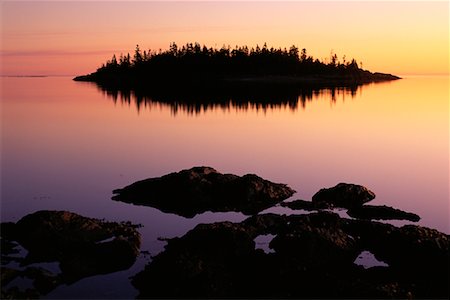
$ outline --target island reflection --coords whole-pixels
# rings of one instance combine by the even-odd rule
[[[134,104],[139,113],[143,108],[158,105],[170,108],[172,115],[176,115],[181,112],[191,115],[196,115],[204,112],[218,110],[229,111],[233,110],[238,111],[246,111],[250,109],[258,111],[263,111],[283,109],[288,108],[293,111],[306,108],[307,103],[321,99],[329,99],[330,103],[335,103],[338,98],[349,96],[353,99],[356,95],[357,91],[361,89],[362,85],[337,86],[320,87],[308,86],[304,87],[300,86],[278,86],[263,84],[234,87],[229,87],[187,86],[159,89],[119,89],[114,87],[96,84],[98,89],[115,103],[121,102],[130,106]]]

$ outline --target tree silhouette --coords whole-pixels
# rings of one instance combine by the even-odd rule
[[[296,45],[292,45],[289,49],[269,47],[265,42],[261,48],[258,44],[252,49],[245,45],[232,47],[224,44],[220,49],[200,45],[199,43],[188,43],[180,47],[174,41],[170,45],[168,50],[142,52],[137,44],[132,59],[129,53],[125,55],[121,54],[118,61],[115,55],[93,73],[85,76],[78,77],[78,80],[86,80],[106,84],[124,85],[131,87],[138,85],[155,85],[163,82],[167,84],[171,82],[190,82],[194,81],[203,82],[238,80],[252,78],[265,78],[272,76],[295,78],[322,78],[322,80],[341,80],[359,82],[372,80],[374,74],[359,68],[355,58],[349,63],[344,59],[344,63],[339,62],[337,54],[331,52],[329,63],[321,61],[307,54],[305,47],[300,51]],[[379,80],[393,80],[383,76],[378,75]]]
[[[141,51],[138,44],[137,46],[136,44],[136,47],[133,59],[133,63],[134,65],[138,65],[138,64],[142,63],[143,59],[143,57],[141,53]]]

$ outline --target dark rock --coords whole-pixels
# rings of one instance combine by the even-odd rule
[[[19,270],[6,267],[1,267],[1,289],[2,299],[14,299],[23,298],[28,299],[37,298],[41,295],[45,295],[62,283],[60,277],[55,275],[48,271],[42,268],[32,267],[28,267],[23,270]],[[13,284],[12,281],[19,278],[26,278],[32,281],[33,288],[28,288],[24,290]]]
[[[12,222],[2,222],[0,228],[0,233],[2,240],[10,240],[15,236],[16,232],[16,224]]]
[[[319,209],[317,205],[314,203],[310,201],[300,200],[293,200],[295,201],[285,202],[281,202],[280,205],[284,207],[287,207],[294,210],[299,210],[314,211]],[[322,208],[327,208],[323,206],[322,206]]]
[[[448,294],[448,236],[431,229],[415,226],[395,227],[391,225],[368,221],[343,219],[333,213],[322,212],[306,215],[281,216],[273,214],[255,215],[239,223],[225,222],[199,225],[182,237],[168,240],[165,251],[156,256],[153,261],[132,279],[132,283],[139,291],[139,298],[237,298],[417,298],[445,298]],[[365,269],[353,263],[357,255],[363,250],[369,250],[379,259],[388,263],[389,267]],[[260,249],[255,249],[255,237],[271,233],[275,236],[268,246],[275,252],[267,254]]]
[[[355,218],[364,219],[370,219],[393,220],[407,220],[417,222],[421,219],[419,216],[413,213],[407,212],[387,206],[383,205],[384,206],[362,205],[364,206],[357,206],[353,207],[347,211],[348,215]]]
[[[312,202],[317,206],[321,206],[325,205],[331,207],[335,207],[350,208],[361,205],[374,199],[375,198],[375,194],[364,186],[352,184],[343,183],[339,183],[335,187],[320,189],[312,198]]]
[[[283,232],[287,230],[287,226],[286,217],[284,216],[271,213],[267,214],[254,215],[246,219],[240,224],[245,227],[246,231],[253,239],[260,235],[271,234],[275,235],[279,233],[279,232]]]
[[[112,192],[118,195],[113,196],[113,200],[154,207],[168,213],[173,213],[190,218],[198,214],[208,211],[218,212],[237,211],[248,215],[257,213],[293,195],[295,191],[283,184],[273,183],[263,179],[253,174],[248,174],[241,177],[230,174],[222,174],[209,167],[195,167],[190,169],[156,178],[151,178],[136,182],[122,189],[117,189]]]
[[[405,283],[410,283],[404,286],[408,287],[410,293],[418,298],[448,298],[449,266],[449,250],[450,240],[449,236],[433,229],[414,225],[408,225],[398,228],[391,225],[370,221],[348,220],[344,230],[358,240],[362,248],[369,250],[379,260],[386,262],[389,266],[390,274]]]
[[[28,288],[24,290],[16,286],[14,286],[6,291],[2,290],[1,293],[1,297],[0,299],[37,299],[39,298],[39,294],[37,290],[33,288]]]
[[[244,272],[255,247],[252,239],[240,225],[227,222],[204,225],[199,225],[182,237],[169,240],[165,251],[154,258],[150,267],[135,276],[132,282],[140,291],[140,297],[176,298],[183,297],[217,297],[235,294],[240,284],[246,281]]]
[[[339,207],[345,207],[349,208],[347,212],[350,217],[361,219],[396,220],[407,220],[415,222],[419,222],[420,218],[417,214],[404,211],[387,206],[359,205],[363,203],[364,199],[368,199],[376,196],[364,187],[345,184],[342,183],[331,189],[336,189],[332,191],[329,189],[323,189],[314,196],[313,201],[297,200],[286,202],[281,202],[280,205],[295,210],[317,211],[323,209],[329,208],[334,206]],[[341,191],[345,189],[348,190],[349,195],[344,195],[348,192]],[[351,196],[354,199],[361,199],[359,200],[351,200]],[[354,196],[351,195],[353,192]]]
[[[35,289],[40,293],[38,294],[44,295],[48,293],[54,289],[58,286],[63,283],[61,276],[56,275],[43,268],[29,267],[21,272],[23,276],[33,280],[33,285]]]
[[[315,267],[324,266],[326,267],[348,265],[352,263],[360,252],[354,239],[344,232],[341,228],[341,220],[338,215],[333,213],[323,212],[323,213],[300,216],[290,216],[287,230],[278,234],[270,243],[270,247],[275,250],[277,254],[295,259],[296,263]]]
[[[1,285],[2,287],[7,285],[8,284],[13,280],[18,277],[21,273],[19,270],[14,269],[2,266],[1,268],[0,266],[0,273]]]
[[[5,236],[10,241],[15,241],[28,250],[27,256],[20,262],[24,266],[41,262],[59,262],[61,271],[56,282],[52,276],[42,271],[38,271],[28,268],[26,276],[35,280],[40,294],[45,294],[61,283],[69,284],[89,276],[108,273],[127,269],[132,266],[139,254],[140,242],[140,234],[136,231],[137,226],[127,223],[108,222],[81,216],[74,213],[63,211],[39,211],[24,217],[14,225],[2,226],[2,242]],[[2,257],[7,255],[2,249]]]
[[[106,268],[110,269],[114,265],[127,261],[117,269],[122,269],[127,265],[131,266],[139,252],[140,242],[140,236],[133,226],[111,222],[106,222],[99,220],[85,217],[66,211],[39,211],[21,218],[16,225],[17,236],[16,240],[29,251],[27,258],[29,263],[60,260],[62,269],[67,262],[75,258],[80,259],[78,268],[82,267],[89,273],[86,269],[87,265],[93,264],[91,269],[94,274],[100,269]],[[112,270],[105,270],[107,274]]]

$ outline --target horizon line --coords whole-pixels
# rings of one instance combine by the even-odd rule
[[[0,77],[63,77],[76,76],[80,76],[80,74],[0,74]],[[448,73],[408,73],[394,74],[397,76],[450,76],[450,72]]]

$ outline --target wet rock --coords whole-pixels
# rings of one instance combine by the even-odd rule
[[[58,276],[58,284],[64,283],[69,284],[89,276],[108,273],[127,269],[132,266],[139,254],[140,242],[140,235],[137,231],[136,226],[129,223],[120,223],[110,222],[84,217],[77,214],[65,211],[39,211],[21,218],[15,225],[8,224],[4,228],[2,222],[2,240],[15,241],[28,251],[26,257],[22,259],[21,266],[27,266],[34,263],[47,262],[59,262],[61,272]],[[51,276],[42,272],[27,268],[27,276],[36,279],[40,294],[45,294],[55,287],[52,280],[48,280]],[[8,256],[2,250],[2,255]]]
[[[15,286],[6,291],[2,290],[1,293],[1,299],[37,299],[39,298],[39,294],[37,290],[33,288],[20,289],[19,287]]]
[[[169,240],[164,252],[156,256],[152,262],[151,267],[136,275],[132,282],[140,291],[139,297],[176,298],[183,297],[218,297],[231,295],[240,289],[240,285],[247,281],[244,277],[250,259],[255,247],[253,240],[240,225],[227,222],[204,225],[199,225],[182,237]]]
[[[361,186],[345,184],[340,183],[336,187],[328,189],[322,189],[313,196],[313,201],[297,200],[286,202],[281,202],[280,205],[295,210],[317,211],[320,210],[335,207],[344,207],[348,208],[347,214],[354,218],[372,220],[407,220],[417,222],[421,219],[417,214],[407,212],[387,206],[361,205],[366,201],[375,196],[375,194],[366,188]]]
[[[325,188],[320,190],[312,197],[312,201],[315,206],[324,206],[333,207],[350,208],[363,205],[363,204],[372,200],[375,198],[375,194],[364,186],[352,184],[344,183],[340,183],[335,186],[330,188]]]
[[[419,222],[420,218],[417,214],[407,212],[384,205],[383,206],[363,205],[361,206],[357,206],[353,207],[347,211],[348,215],[355,218],[362,219],[368,219],[391,220],[407,220],[415,222]]]
[[[6,267],[0,267],[1,275],[1,289],[2,299],[16,299],[23,298],[28,299],[37,298],[41,295],[45,295],[62,283],[60,277],[42,268],[32,267],[28,267],[23,270],[19,270]],[[25,289],[21,288],[16,284],[12,283],[13,280],[20,279],[25,279],[31,280],[33,286]]]
[[[327,208],[327,205],[322,205],[320,206],[310,201],[300,200],[301,199],[297,200],[296,200],[288,202],[281,202],[280,205],[284,207],[287,207],[294,210],[299,210],[314,211],[323,208]]]
[[[323,213],[300,216],[291,216],[286,232],[281,232],[271,241],[270,245],[280,256],[290,257],[298,263],[305,265],[317,267],[322,266],[328,267],[335,266],[350,265],[356,258],[359,253],[359,249],[354,239],[342,230],[340,224],[341,220],[338,215],[333,213],[323,212]]]
[[[275,235],[279,233],[279,232],[283,232],[287,230],[287,226],[288,224],[284,215],[279,215],[271,213],[267,213],[269,214],[265,214],[255,215],[250,217],[246,219],[241,223],[244,227],[246,231],[251,237],[253,239],[260,235],[264,235],[271,234]]]
[[[255,214],[293,195],[295,191],[284,184],[274,183],[263,179],[253,174],[248,174],[241,177],[231,174],[222,174],[209,167],[196,167],[156,178],[151,178],[136,182],[122,189],[114,190],[113,200],[154,207],[166,213],[174,213],[189,218],[206,211],[221,212],[234,211],[241,212],[248,215]]]
[[[182,237],[169,240],[165,250],[132,279],[132,283],[139,291],[139,298],[190,298],[194,297],[207,298],[350,298],[445,298],[448,294],[448,236],[431,229],[415,226],[396,227],[372,221],[344,219],[333,213],[320,212],[307,215],[284,216],[272,214],[255,215],[239,223],[224,222],[199,225]],[[378,259],[388,263],[389,267],[364,269],[353,262],[362,250],[368,250]],[[275,235],[269,245],[273,252],[267,253],[255,248],[254,237],[267,234]]]
[[[29,267],[21,272],[23,276],[33,280],[33,285],[35,289],[40,293],[38,294],[44,295],[48,293],[54,289],[58,286],[63,283],[61,276],[54,274],[43,268],[33,267]]]
[[[389,266],[389,271],[390,275],[403,282],[409,293],[418,298],[448,298],[449,266],[449,250],[450,240],[449,236],[436,230],[420,226],[412,225],[406,225],[400,228],[387,224],[370,221],[348,220],[345,230],[360,242],[361,248],[366,249],[372,253],[379,260],[386,262]]]

